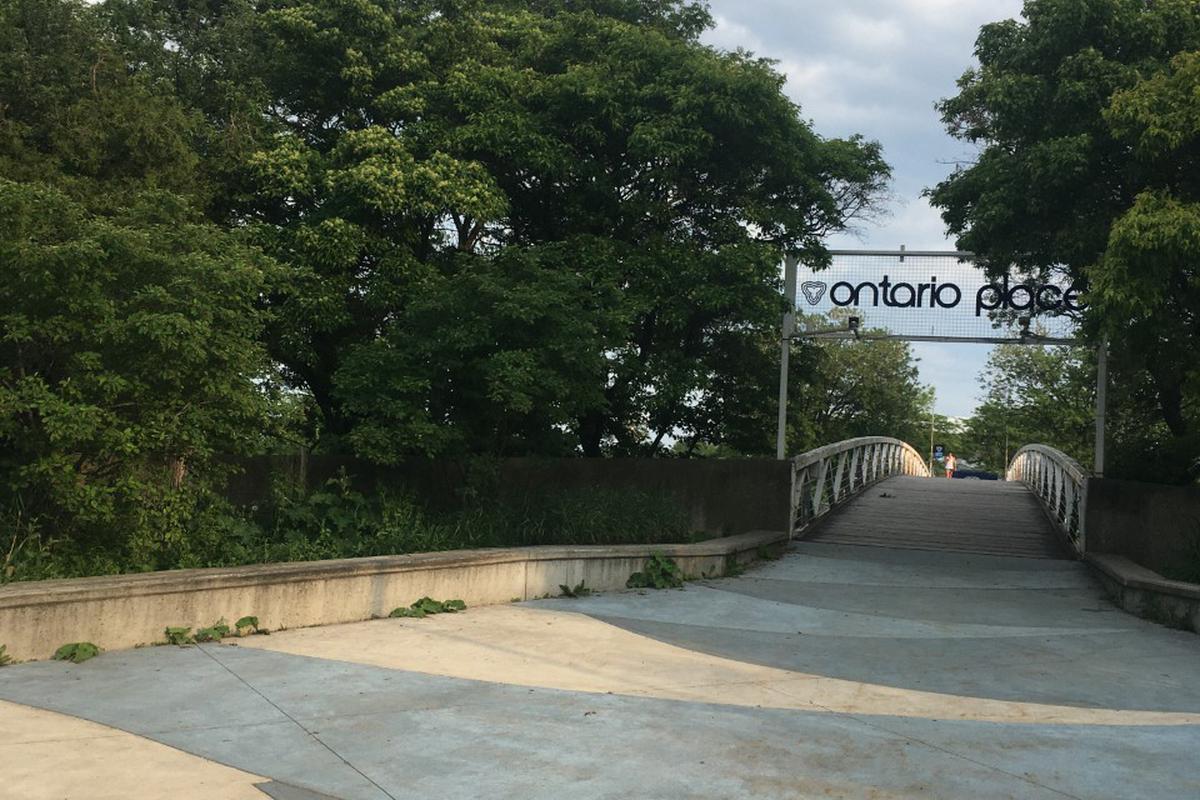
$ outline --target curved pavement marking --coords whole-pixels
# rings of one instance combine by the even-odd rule
[[[754,578],[878,586],[980,589],[1090,589],[1097,585],[1078,562],[1022,559],[1030,564],[1010,563],[1023,560],[996,556],[920,551],[907,551],[828,544],[805,541],[792,544],[790,554],[801,558],[788,557],[756,567],[753,572]],[[898,557],[920,555],[923,559]]]
[[[1122,622],[1121,627],[1077,626],[1028,626],[946,621],[940,622],[901,616],[823,608],[769,599],[754,598],[723,588],[691,585],[680,591],[663,592],[650,603],[631,603],[629,594],[605,594],[587,598],[588,613],[597,616],[664,622],[694,620],[706,627],[784,634],[793,634],[800,631],[809,636],[822,636],[882,638],[965,638],[976,639],[1090,635],[1129,632],[1130,626]],[[561,609],[573,601],[552,599],[538,604]]]
[[[86,797],[90,800],[117,800],[161,798],[165,800],[265,800],[266,795],[254,785],[268,780],[123,731],[62,714],[0,700],[0,730],[5,731],[0,743],[0,790],[5,796],[27,800],[59,800],[72,797]]]
[[[741,706],[913,718],[1014,723],[1144,726],[1200,725],[1200,713],[1119,710],[997,700],[898,688],[766,667],[700,653],[645,637],[578,613],[508,605],[479,608],[461,614],[441,615],[421,620],[383,620],[278,632],[269,637],[239,639],[240,646],[415,672],[503,684]]]
[[[1008,627],[1026,627],[1030,618],[1040,618],[1044,627],[1084,629],[1094,631],[1099,621],[1108,629],[1136,630],[1141,627],[1137,618],[1124,614],[1114,606],[1103,605],[1094,588],[1036,590],[937,588],[914,586],[898,591],[893,587],[833,583],[801,582],[745,576],[736,579],[702,584],[707,588],[739,595],[756,600],[774,601],[837,613],[852,613],[941,624],[979,624]]]

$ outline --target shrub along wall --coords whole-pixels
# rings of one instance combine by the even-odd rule
[[[385,490],[406,492],[436,511],[454,510],[476,495],[492,496],[505,503],[518,505],[535,499],[588,491],[607,492],[634,491],[667,497],[686,512],[691,531],[728,536],[754,530],[786,530],[790,489],[790,463],[767,459],[695,459],[581,458],[559,459],[517,458],[490,460],[414,460],[389,468],[345,457],[298,454],[294,456],[267,456],[238,460],[242,472],[229,480],[225,496],[242,507],[267,501],[280,482],[311,491],[344,472],[358,491],[366,492]]]

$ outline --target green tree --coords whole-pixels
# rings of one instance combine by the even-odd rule
[[[1195,460],[1200,456],[1200,311],[1200,181],[1199,126],[1200,53],[1190,52],[1175,56],[1167,70],[1154,73],[1128,89],[1116,93],[1105,115],[1119,140],[1132,148],[1134,165],[1143,187],[1128,210],[1114,221],[1103,256],[1088,271],[1094,328],[1113,342],[1118,354],[1128,360],[1145,358],[1164,422],[1176,440],[1170,448]],[[1200,476],[1199,460],[1193,474]]]
[[[261,87],[265,140],[228,175],[223,202],[287,268],[287,278],[268,299],[274,315],[267,342],[294,385],[312,393],[323,415],[327,443],[387,462],[415,452],[652,452],[691,423],[693,398],[716,390],[718,368],[780,314],[777,267],[784,249],[821,260],[821,238],[871,210],[889,178],[878,145],[857,139],[825,140],[815,135],[781,91],[782,78],[767,61],[702,46],[696,37],[712,21],[700,5],[684,2],[381,2],[349,4],[282,2],[260,11],[235,2],[198,24],[226,31],[201,35],[188,26],[201,15],[161,11],[167,4],[145,3],[140,23],[167,31],[149,37],[175,49],[160,62],[183,66],[185,93],[248,70],[238,85]],[[230,60],[223,48],[239,30],[254,57]],[[204,109],[214,127],[225,109]]]
[[[793,455],[827,444],[854,437],[878,435],[896,437],[916,445],[927,439],[934,391],[920,383],[917,362],[907,342],[867,338],[861,340],[795,337],[791,344],[787,440],[787,451]],[[715,390],[701,395],[689,407],[689,422],[675,452],[685,455],[702,454],[764,456],[774,453],[777,418],[779,333],[775,325],[758,330],[755,337],[741,336],[721,349],[724,359],[711,377]],[[800,314],[798,329],[816,330],[830,327],[829,318]],[[845,314],[834,312],[835,320]]]
[[[13,533],[9,554],[67,539],[66,549],[82,547],[121,553],[113,559],[150,569],[187,546],[186,531],[196,495],[213,475],[213,455],[247,449],[269,423],[269,387],[254,381],[269,370],[256,339],[262,324],[254,303],[265,285],[268,267],[262,257],[196,217],[178,197],[148,192],[118,214],[98,215],[53,188],[0,180],[0,437],[0,505]]]
[[[1193,207],[1198,189],[1195,138],[1196,49],[1200,48],[1200,10],[1191,0],[1027,0],[1021,21],[1010,20],[983,26],[975,49],[980,64],[959,79],[959,94],[941,103],[943,117],[951,133],[982,148],[974,163],[957,170],[930,193],[961,248],[977,252],[994,275],[1012,269],[1037,275],[1060,273],[1087,286],[1084,332],[1096,342],[1106,335],[1132,386],[1152,385],[1161,418],[1176,440],[1170,450],[1192,461],[1197,454],[1197,373],[1200,333],[1193,310],[1197,291],[1195,264],[1200,252]]]
[[[813,340],[806,349],[810,363],[809,372],[789,410],[789,450],[797,453],[817,446],[855,437],[878,435],[895,437],[918,446],[927,435],[929,418],[933,405],[933,390],[920,383],[917,363],[907,342],[869,338],[869,329],[866,338]]]
[[[967,423],[964,456],[973,463],[979,463],[992,472],[1003,473],[1012,454],[1023,445],[1033,443],[1045,444],[1058,448],[1090,469],[1093,457],[1095,364],[1094,352],[1084,348],[1053,346],[1001,345],[993,350],[980,377],[983,399]]]
[[[0,0],[0,175],[19,181],[45,180],[86,199],[94,208],[120,206],[124,194],[149,187],[195,197],[200,156],[193,144],[202,119],[179,101],[169,88],[134,72],[123,52],[104,36],[98,10],[82,3],[59,0]]]
[[[137,75],[101,33],[96,8],[46,0],[0,1],[0,263],[0,515],[1,581],[34,564],[41,575],[174,565],[190,545],[188,533],[198,500],[220,471],[214,454],[237,452],[254,446],[272,426],[271,367],[258,340],[264,324],[259,302],[270,281],[271,265],[262,254],[204,219],[192,202],[200,156],[192,146],[199,118],[162,87]],[[66,564],[71,558],[89,560],[85,568]]]

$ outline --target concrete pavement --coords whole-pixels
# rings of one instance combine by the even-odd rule
[[[17,798],[180,797],[177,787],[220,780],[206,797],[264,796],[351,800],[385,798],[900,798],[1179,798],[1200,796],[1200,637],[1126,616],[1105,602],[1085,568],[1074,562],[813,543],[798,543],[787,556],[738,578],[691,584],[683,591],[633,592],[471,609],[462,614],[297,630],[238,640],[235,646],[163,647],[108,653],[81,665],[33,662],[0,671],[0,730],[25,729],[29,715],[49,715],[40,735],[0,739],[0,776],[21,770]],[[94,740],[116,748],[91,762],[96,777],[84,784],[57,766],[80,751],[79,738],[54,734],[54,723],[85,726]],[[164,768],[134,754],[150,746],[182,759]],[[131,774],[143,776],[136,794],[104,791]]]

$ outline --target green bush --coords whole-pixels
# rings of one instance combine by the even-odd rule
[[[626,584],[627,588],[647,588],[662,589],[683,587],[684,581],[684,576],[678,565],[671,559],[660,553],[654,553],[641,571],[635,572],[631,575]]]
[[[203,222],[183,198],[156,191],[120,192],[119,208],[84,201],[48,184],[12,182],[0,176],[0,559],[1,580],[13,580],[169,568],[192,558],[192,525],[225,475],[215,452],[243,452],[262,440],[273,425],[273,367],[258,339],[264,320],[258,299],[275,267],[231,233]]]
[[[180,568],[193,568],[357,557],[476,548],[557,544],[587,545],[690,542],[687,514],[670,497],[649,492],[585,489],[514,500],[497,499],[494,490],[465,496],[462,509],[433,514],[408,493],[384,490],[367,495],[355,488],[350,477],[342,473],[310,493],[280,484],[263,505],[241,510],[208,492],[179,489],[168,500],[173,524],[154,537],[154,525],[142,524],[97,540],[50,536],[18,517],[9,530],[0,582]]]
[[[57,649],[53,657],[54,660],[60,660],[67,661],[78,664],[89,660],[99,654],[100,650],[96,645],[90,642],[77,642],[66,644]]]

